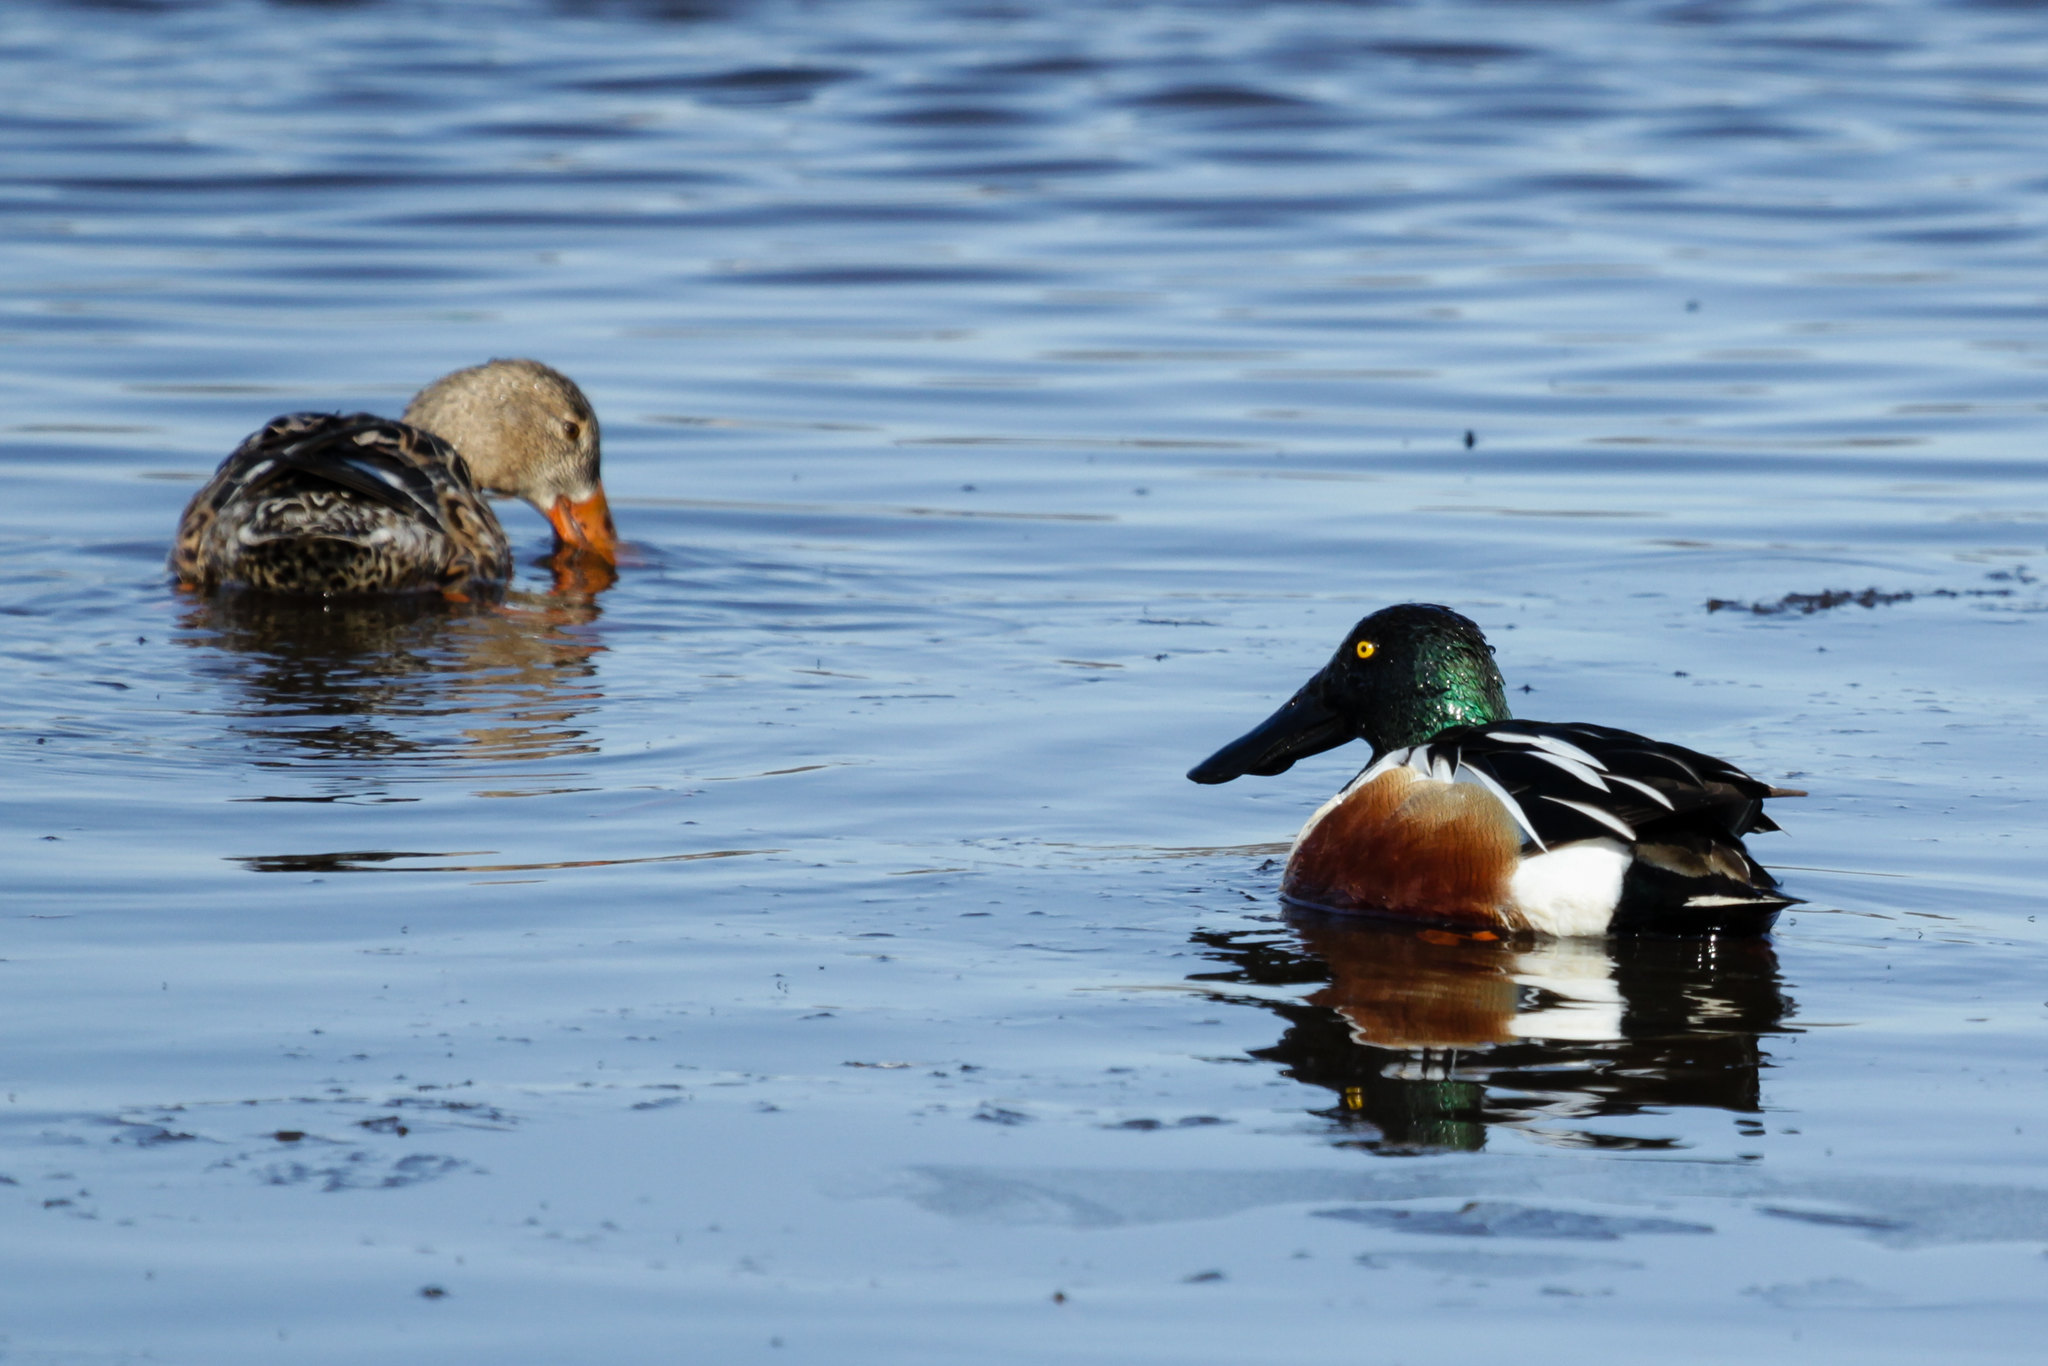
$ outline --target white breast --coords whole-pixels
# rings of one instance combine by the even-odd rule
[[[1621,895],[1623,876],[1634,856],[1629,848],[1614,838],[1598,838],[1561,845],[1523,860],[1510,881],[1510,895],[1532,930],[1559,936],[1598,936],[1606,933]]]

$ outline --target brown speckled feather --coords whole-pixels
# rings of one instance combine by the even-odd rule
[[[190,502],[181,520],[169,567],[181,585],[204,591],[230,586],[294,594],[344,594],[428,590],[456,593],[495,587],[511,577],[510,543],[459,454],[441,438],[411,425],[375,416],[301,413],[278,417],[245,440]]]

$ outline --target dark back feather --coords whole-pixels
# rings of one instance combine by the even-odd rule
[[[169,565],[181,583],[204,590],[231,585],[294,593],[381,592],[434,588],[449,591],[494,586],[510,576],[510,546],[460,455],[443,439],[405,423],[366,414],[296,413],[274,419],[238,446],[186,508]]]
[[[455,467],[464,484],[469,481],[460,456],[437,436],[364,413],[338,418],[323,418],[305,435],[274,443],[246,443],[234,458],[241,458],[240,478],[223,484],[214,501],[216,509],[232,496],[255,496],[282,478],[293,475],[328,482],[446,531],[438,495],[420,457],[430,456]]]
[[[1427,747],[1432,755],[1485,773],[1519,805],[1525,827],[1546,845],[1604,836],[1643,840],[1689,829],[1734,840],[1749,832],[1778,829],[1762,809],[1763,799],[1779,791],[1724,761],[1690,749],[1618,729],[1586,723],[1507,721],[1448,730],[1432,738]]]

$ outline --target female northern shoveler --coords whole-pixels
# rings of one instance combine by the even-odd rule
[[[1793,899],[1747,854],[1742,835],[1780,829],[1761,808],[1764,798],[1806,794],[1769,785],[1717,758],[1598,724],[1511,721],[1493,651],[1474,622],[1441,605],[1408,604],[1383,609],[1357,624],[1330,663],[1266,721],[1188,772],[1200,784],[1284,772],[1294,761],[1361,737],[1373,746],[1373,763],[1311,817],[1294,844],[1280,887],[1284,900],[1321,909],[1413,917],[1481,931],[1535,931],[1554,935],[1762,933]]]
[[[534,360],[497,360],[444,376],[416,395],[399,422],[366,414],[294,414],[276,418],[244,441],[186,507],[169,564],[181,587],[205,591],[227,586],[306,595],[437,589],[453,595],[502,583],[512,572],[509,541],[482,492],[520,496],[549,518],[561,549],[592,554],[608,565],[616,558],[616,538],[600,478],[599,426],[587,398],[568,377]]]

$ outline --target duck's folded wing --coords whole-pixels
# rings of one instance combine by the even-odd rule
[[[1768,785],[1721,759],[1629,732],[1591,724],[1509,721],[1452,730],[1431,739],[1429,750],[1509,802],[1526,832],[1545,845],[1604,836],[1633,841],[1680,826],[1706,829],[1732,837],[1779,828],[1761,808],[1765,797],[1794,794]]]
[[[235,452],[217,480],[216,506],[233,496],[254,496],[273,483],[289,477],[309,478],[343,488],[445,532],[441,501],[433,476],[435,468],[460,468],[458,457],[434,436],[403,424],[366,414],[294,414],[271,421]]]

